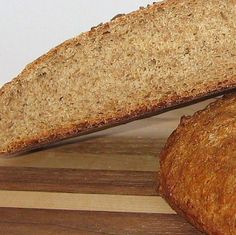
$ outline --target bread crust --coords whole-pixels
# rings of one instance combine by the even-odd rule
[[[69,126],[62,129],[61,128],[57,130],[53,133],[47,132],[43,134],[45,135],[38,136],[33,140],[27,140],[14,143],[11,147],[7,152],[0,152],[0,156],[12,156],[25,153],[30,151],[48,146],[49,144],[53,144],[66,139],[80,136],[88,134],[107,129],[113,127],[131,122],[136,120],[145,118],[160,114],[169,110],[175,109],[183,106],[188,105],[213,97],[233,91],[231,87],[227,88],[217,89],[215,91],[193,97],[182,97],[178,99],[174,97],[168,101],[167,100],[155,107],[155,106],[150,110],[144,107],[130,114],[124,114],[123,116],[101,122],[93,123],[84,123],[79,126]]]
[[[185,218],[202,232],[213,235],[236,235],[236,163],[236,93],[231,94],[211,104],[205,109],[196,113],[191,117],[183,117],[178,127],[169,138],[161,153],[160,160],[160,182],[159,189],[160,193],[177,213]]]
[[[54,48],[50,50],[45,54],[41,56],[37,59],[31,63],[28,64],[23,70],[20,74],[11,81],[3,85],[0,90],[0,98],[3,93],[8,91],[10,86],[11,86],[15,83],[17,83],[19,79],[22,79],[22,76],[25,77],[29,74],[30,71],[35,69],[37,65],[43,62],[52,57],[57,53],[59,49],[64,48],[66,48],[77,43],[81,43],[86,42],[87,38],[85,37],[95,37],[106,30],[111,25],[121,24],[125,24],[127,20],[127,16],[132,17],[132,16],[136,16],[140,14],[142,14],[142,12],[147,12],[150,8],[152,12],[156,8],[162,8],[168,5],[176,4],[175,3],[179,0],[167,0],[165,1],[156,3],[152,6],[148,6],[147,8],[143,8],[132,12],[128,14],[121,15],[120,17],[116,17],[112,19],[111,20],[111,21],[104,24],[102,23],[97,26],[91,28],[91,30],[73,38],[65,41]]]
[[[46,131],[40,135],[37,136],[33,139],[27,139],[19,141],[16,141],[9,146],[6,150],[0,150],[0,155],[6,155],[28,151],[37,148],[65,139],[107,128],[132,121],[141,118],[154,115],[165,111],[170,108],[196,100],[200,98],[208,97],[212,95],[217,95],[223,92],[229,91],[236,88],[236,76],[231,77],[233,78],[224,81],[224,83],[220,83],[214,86],[206,87],[201,91],[194,91],[189,95],[185,95],[179,96],[173,95],[158,103],[154,103],[149,107],[141,106],[128,114],[127,113],[123,113],[118,116],[111,118],[101,120],[97,120],[92,123],[90,122],[85,122],[78,125],[68,125],[50,132]],[[12,86],[15,86],[28,76],[30,72],[34,70],[39,64],[43,63],[51,58],[61,50],[79,43],[84,43],[89,38],[94,38],[107,30],[111,25],[126,24],[128,19],[128,18],[142,14],[150,14],[159,9],[169,6],[173,6],[180,1],[177,0],[171,0],[159,3],[117,18],[109,22],[92,29],[92,30],[72,39],[68,40],[51,50],[46,54],[42,56],[32,63],[27,66],[18,76],[9,83],[5,84],[0,90],[0,100],[3,94],[9,92]],[[186,1],[180,0],[184,3]]]

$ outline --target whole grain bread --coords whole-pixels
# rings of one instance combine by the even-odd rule
[[[165,2],[152,5],[124,16],[117,17],[109,23],[104,24],[63,43],[27,66],[14,80],[1,88],[0,93],[0,154],[8,154],[35,148],[42,145],[82,134],[102,128],[123,123],[149,115],[152,115],[179,104],[236,87],[236,0],[170,0]]]
[[[236,92],[209,105],[205,110],[198,112],[191,117],[184,117],[179,126],[169,139],[161,154],[160,183],[160,191],[163,196],[178,213],[184,217],[201,230],[208,234],[227,235],[236,235]]]

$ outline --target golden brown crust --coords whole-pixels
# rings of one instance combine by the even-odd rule
[[[161,154],[160,187],[160,191],[162,195],[177,212],[198,228],[208,234],[228,235],[232,235],[236,234],[236,93],[231,94],[209,105],[205,110],[197,112],[191,117],[183,117],[179,126],[172,134],[168,140]]]

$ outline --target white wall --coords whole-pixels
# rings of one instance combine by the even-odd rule
[[[140,6],[145,6],[153,2],[153,0],[0,0],[0,86],[15,77],[24,67],[27,64],[46,52],[53,47],[67,39],[79,34],[81,32],[89,30],[93,26],[109,20],[118,13],[126,13],[135,10]]]

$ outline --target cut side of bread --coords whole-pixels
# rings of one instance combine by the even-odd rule
[[[205,110],[198,112],[191,117],[186,117],[182,118],[180,125],[170,137],[161,154],[160,173],[160,191],[163,196],[177,212],[202,231],[208,234],[227,235],[236,235],[236,92],[216,101],[208,106]]]
[[[212,94],[236,88],[236,0],[170,0],[165,2],[156,4],[121,17],[116,18],[109,23],[104,24],[63,43],[27,66],[14,80],[1,88],[0,93],[0,154],[6,154],[15,153],[99,129],[127,122],[148,115],[152,115],[179,104]]]

